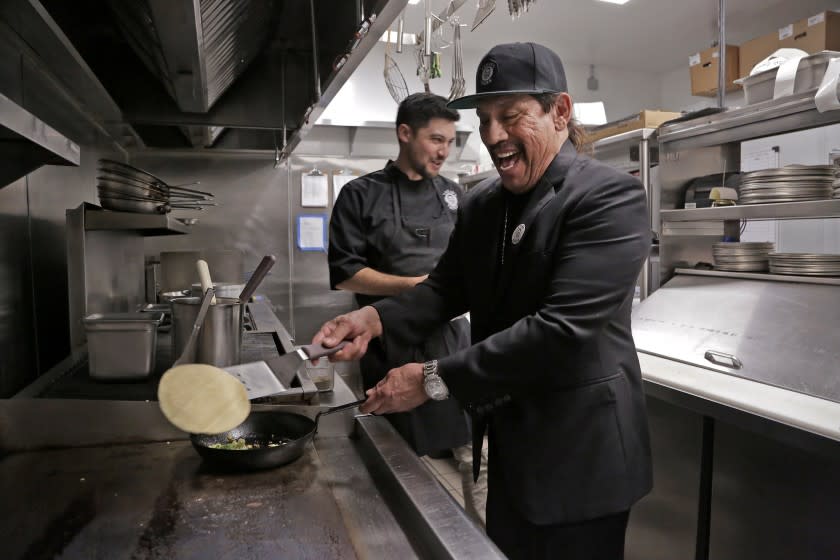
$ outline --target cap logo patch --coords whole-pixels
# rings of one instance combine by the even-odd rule
[[[489,60],[482,68],[480,77],[480,81],[482,86],[487,86],[493,79],[495,73],[496,67],[495,63]]]

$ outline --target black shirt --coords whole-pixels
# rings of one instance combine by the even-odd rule
[[[461,187],[452,181],[440,176],[425,181],[411,181],[390,161],[385,168],[355,179],[343,187],[333,209],[330,223],[328,257],[331,288],[335,289],[336,285],[348,279],[364,268],[379,270],[378,266],[386,252],[393,249],[389,242],[395,231],[393,204],[394,184],[400,185],[401,211],[412,217],[430,215],[436,218],[442,211],[449,212],[454,224],[457,214],[457,208],[463,193]],[[427,181],[431,181],[441,196],[429,189],[418,188]],[[441,205],[441,199],[450,202]]]

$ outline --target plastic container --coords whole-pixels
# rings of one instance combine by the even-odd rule
[[[307,373],[319,392],[333,391],[334,385],[334,374],[335,376],[334,364],[326,357],[321,357],[314,365],[308,359],[305,363]]]
[[[86,331],[89,361],[89,373],[91,378],[112,381],[137,380],[148,378],[154,372],[158,324],[163,320],[163,313],[136,312],[138,313],[102,313],[89,315],[82,320]]]
[[[794,94],[802,93],[811,90],[816,90],[821,84],[830,60],[840,56],[840,52],[832,51],[823,51],[800,59],[794,81]],[[736,81],[743,84],[746,104],[750,105],[774,99],[773,98],[776,79],[778,69],[774,68]]]

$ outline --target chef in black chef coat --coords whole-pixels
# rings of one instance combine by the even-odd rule
[[[453,101],[451,107],[476,109],[481,137],[500,175],[475,187],[462,201],[455,230],[444,254],[427,279],[413,288],[327,322],[313,339],[330,347],[345,339],[352,341],[333,357],[338,360],[355,359],[378,335],[410,344],[453,317],[470,310],[472,345],[438,360],[406,364],[392,371],[368,393],[362,412],[385,413],[409,410],[432,399],[444,402],[454,396],[471,412],[474,439],[489,432],[487,534],[511,559],[616,560],[622,558],[630,507],[650,490],[652,483],[650,447],[641,372],[629,324],[636,280],[650,249],[651,239],[645,192],[638,179],[579,153],[583,132],[572,119],[572,104],[561,59],[547,47],[530,43],[498,44],[483,57],[476,72],[476,93]]]
[[[389,161],[385,168],[351,181],[343,187],[332,211],[328,257],[331,287],[354,292],[359,307],[402,292],[425,279],[446,248],[455,224],[462,191],[459,185],[439,175],[455,137],[455,123],[459,118],[457,111],[447,108],[445,99],[434,94],[418,93],[407,97],[398,108],[396,125],[399,153],[396,161]],[[386,415],[388,419],[419,455],[436,455],[451,449],[462,473],[466,510],[483,522],[485,486],[484,476],[474,485],[472,478],[472,453],[468,418],[456,399],[445,401],[430,401],[411,411]],[[442,358],[470,344],[469,322],[462,317],[445,323],[422,342],[408,346],[384,337],[373,342],[359,364],[365,390],[375,386],[389,370],[405,363]]]

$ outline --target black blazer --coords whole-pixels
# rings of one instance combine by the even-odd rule
[[[374,304],[390,337],[410,342],[419,341],[440,322],[470,310],[473,345],[439,361],[440,371],[452,394],[473,414],[475,439],[490,425],[489,494],[504,491],[525,517],[535,524],[571,523],[626,510],[652,488],[649,438],[641,375],[630,326],[632,298],[637,278],[650,249],[651,237],[644,189],[635,178],[577,153],[567,140],[536,187],[519,221],[526,227],[519,243],[510,247],[508,257],[514,259],[510,276],[496,280],[505,199],[499,178],[482,184],[466,195],[448,247],[429,279],[408,292]],[[508,224],[508,243],[517,224]]]

